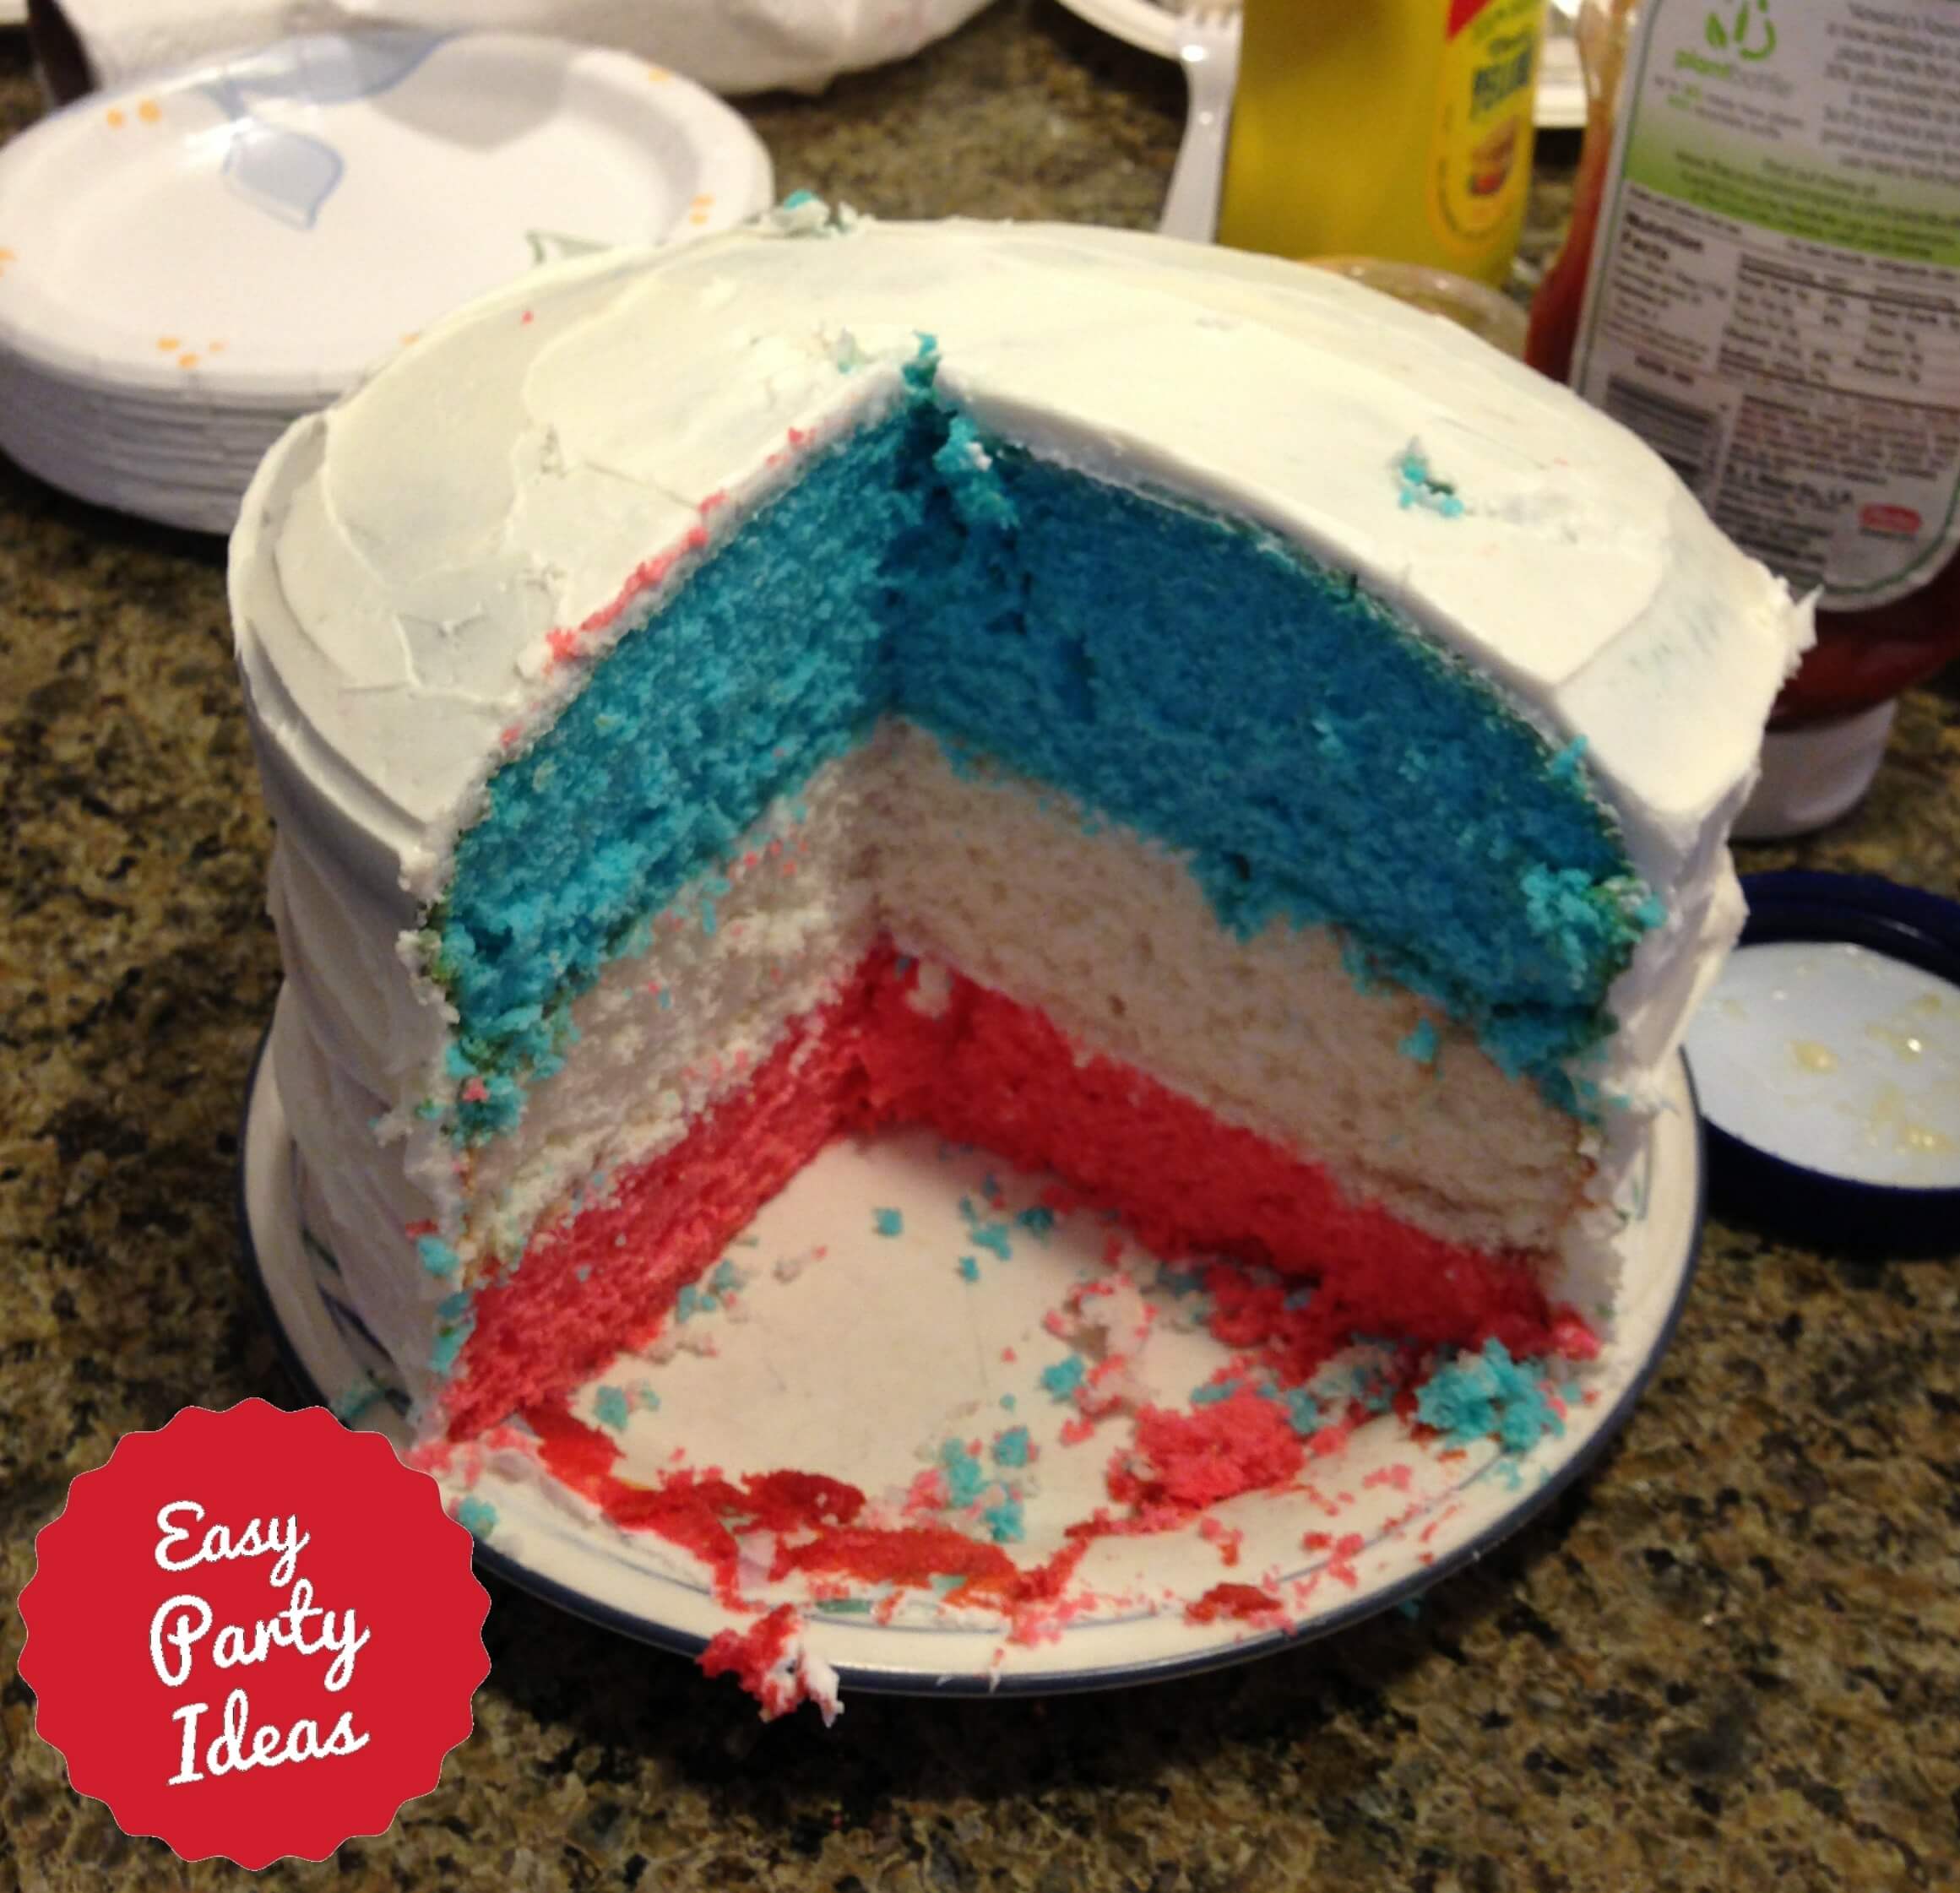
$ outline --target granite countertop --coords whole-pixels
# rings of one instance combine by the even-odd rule
[[[1717,1223],[1680,1335],[1639,1411],[1596,1471],[1496,1554],[1399,1615],[1240,1669],[1110,1698],[939,1703],[857,1697],[828,1736],[807,1715],[766,1728],[739,1693],[495,1584],[475,1736],[386,1836],[350,1843],[326,1866],[273,1869],[265,1887],[1001,1889],[1001,1893],[1246,1893],[1295,1885],[1497,1890],[1942,1887],[1960,1882],[1960,1282],[1952,1262],[1854,1260],[1796,1250]],[[231,663],[220,545],[73,504],[0,462],[0,751],[6,825],[0,1190],[0,1889],[242,1885],[227,1865],[187,1868],[68,1792],[57,1757],[33,1738],[13,1601],[69,1479],[187,1404],[294,1397],[236,1261],[236,1120],[279,973],[260,894],[268,843]],[[1050,0],[1005,0],[961,35],[903,68],[844,82],[823,99],[755,104],[783,188],[807,185],[877,213],[1036,214],[1145,225],[1159,205],[1182,113],[1177,73],[1085,28]],[[1888,763],[1863,811],[1822,838],[1745,860],[1868,869],[1952,893],[1960,876],[1960,686],[1910,697]],[[0,31],[0,136],[29,122],[39,103],[19,35]],[[1556,223],[1556,175],[1539,221]]]

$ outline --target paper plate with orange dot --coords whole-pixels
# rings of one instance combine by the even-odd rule
[[[622,54],[526,35],[378,30],[294,39],[84,99],[17,138],[0,155],[0,447],[30,469],[82,496],[181,523],[228,530],[247,480],[276,426],[324,404],[452,307],[540,265],[600,249],[691,237],[728,227],[767,205],[773,192],[768,156],[743,120],[703,89]],[[226,469],[216,481],[169,478],[173,429],[204,451],[192,473]]]

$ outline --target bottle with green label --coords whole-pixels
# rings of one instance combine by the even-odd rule
[[[1674,466],[1726,532],[1818,602],[1820,641],[1778,702],[1753,827],[1789,833],[1831,819],[1858,800],[1878,765],[1897,694],[1960,653],[1960,0],[1587,0],[1578,27],[1591,109],[1570,238],[1534,309],[1529,359],[1639,432]]]

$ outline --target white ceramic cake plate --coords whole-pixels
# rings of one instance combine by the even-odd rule
[[[951,1441],[976,1445],[996,1502],[1012,1487],[1023,1538],[1004,1548],[1026,1569],[1061,1547],[1067,1525],[1110,1505],[1105,1471],[1132,1435],[1127,1418],[1105,1419],[1086,1442],[1064,1444],[1060,1429],[1075,1414],[1040,1379],[1072,1354],[1045,1321],[1081,1282],[1107,1278],[1110,1225],[1083,1211],[1041,1228],[1037,1180],[918,1132],[859,1144],[840,1140],[790,1185],[740,1238],[687,1321],[669,1327],[686,1345],[666,1359],[621,1359],[572,1399],[573,1412],[620,1439],[619,1477],[655,1484],[679,1464],[734,1478],[777,1468],[828,1474],[874,1495],[901,1493]],[[1626,1420],[1674,1332],[1691,1276],[1702,1219],[1699,1120],[1685,1066],[1675,1060],[1620,1247],[1625,1279],[1604,1355],[1584,1372],[1561,1434],[1512,1454],[1487,1438],[1457,1450],[1419,1442],[1393,1413],[1366,1421],[1337,1451],[1308,1463],[1305,1489],[1249,1493],[1216,1506],[1204,1527],[1099,1541],[1079,1567],[1094,1604],[1029,1641],[1011,1641],[1002,1620],[916,1592],[853,1593],[810,1607],[807,1593],[743,1582],[751,1598],[805,1606],[804,1648],[837,1669],[844,1689],[916,1693],[1069,1691],[1167,1677],[1272,1652],[1393,1607],[1483,1555],[1572,1483]],[[470,1498],[495,1511],[477,1550],[485,1568],[588,1619],[678,1652],[698,1653],[716,1632],[754,1623],[715,1600],[703,1565],[653,1534],[623,1531],[523,1462],[494,1456],[439,1474],[453,1511]],[[293,1145],[270,1060],[261,1055],[249,1087],[240,1163],[247,1257],[301,1386],[345,1413],[373,1355],[332,1306],[334,1277],[301,1240]],[[1188,1313],[1189,1287],[1171,1277],[1148,1290],[1160,1313],[1133,1362],[1154,1397],[1180,1409],[1230,1355]],[[1215,1585],[1267,1583],[1287,1601],[1284,1629],[1188,1613]],[[1023,1425],[1036,1451],[1025,1468],[996,1466],[993,1442]],[[396,1407],[374,1397],[353,1422],[405,1437]],[[1148,1282],[1156,1266],[1128,1245],[1120,1272]]]
[[[1550,129],[1582,127],[1586,120],[1584,95],[1569,18],[1553,3],[1548,5],[1548,19],[1534,116],[1539,128]],[[1085,20],[1138,49],[1165,57],[1176,57],[1179,46],[1178,8],[1170,0],[1062,0],[1062,3]]]

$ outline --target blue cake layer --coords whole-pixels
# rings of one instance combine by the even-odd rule
[[[735,534],[665,605],[653,630],[625,635],[556,724],[491,780],[486,811],[459,839],[448,898],[433,915],[436,971],[460,1015],[450,1075],[484,1080],[457,1115],[464,1136],[489,1136],[516,1121],[524,1087],[562,1060],[570,1001],[685,883],[717,861],[764,808],[895,712],[933,730],[955,754],[978,750],[1187,854],[1222,925],[1247,936],[1271,922],[1338,922],[1354,941],[1356,978],[1395,977],[1473,1023],[1493,1055],[1571,1103],[1567,1063],[1608,1030],[1604,995],[1658,913],[1571,751],[1556,754],[1474,673],[1299,550],[1245,525],[1105,485],[990,442],[921,385],[901,410],[814,461],[802,479]]]
[[[909,412],[816,461],[801,480],[711,556],[665,612],[658,634],[623,636],[551,730],[491,780],[486,811],[459,838],[448,898],[433,918],[440,938],[434,968],[460,1016],[449,1076],[483,1077],[488,1097],[461,1109],[464,1128],[479,1133],[508,1127],[520,1109],[519,1072],[535,1078],[557,1068],[567,1035],[565,1004],[633,940],[636,925],[726,851],[765,808],[865,735],[891,695],[891,644],[881,567],[885,551],[917,517],[915,421]]]

